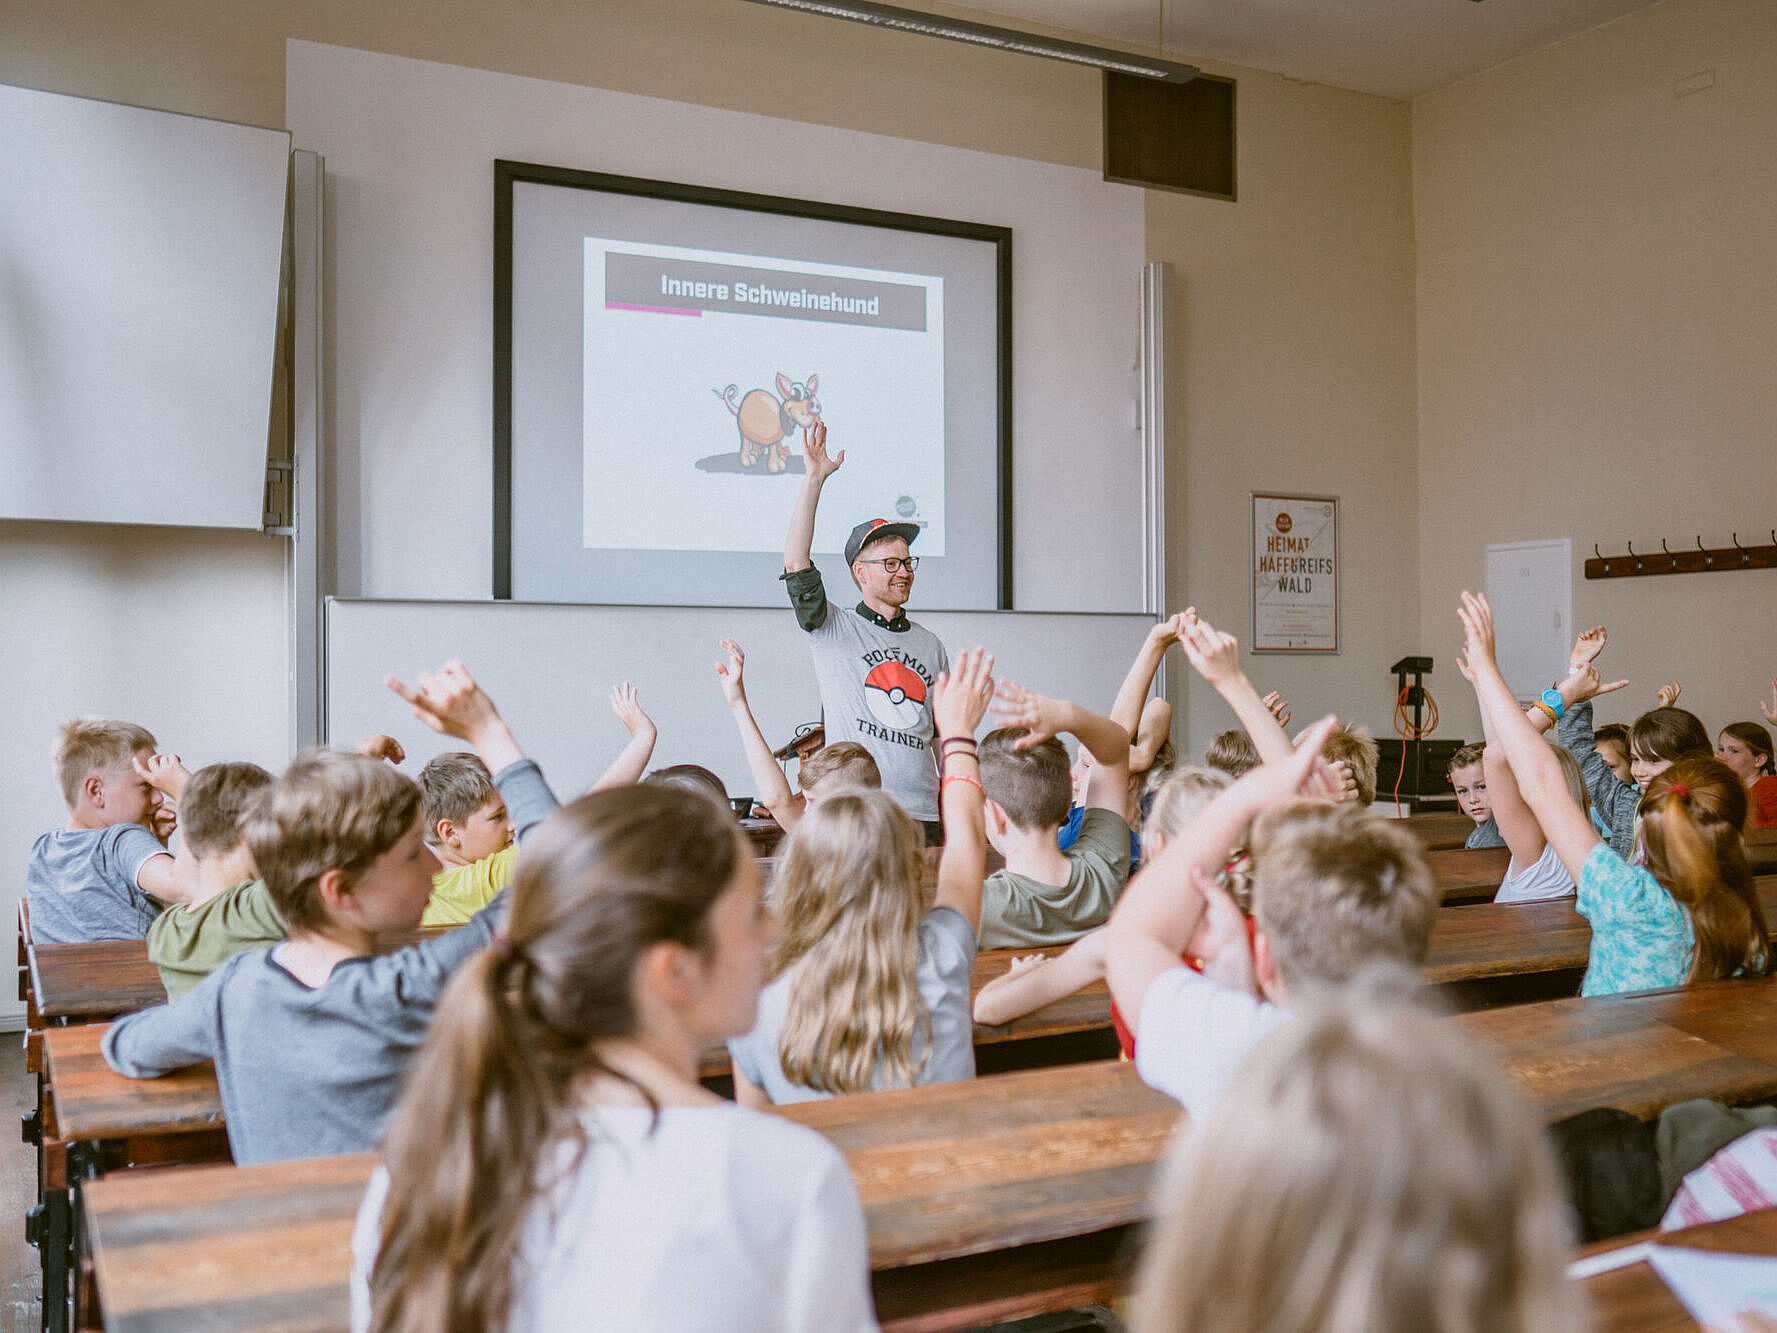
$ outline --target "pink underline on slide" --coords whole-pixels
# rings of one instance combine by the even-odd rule
[[[702,312],[698,310],[659,307],[611,302],[607,300],[605,308],[651,313],[700,317]]]

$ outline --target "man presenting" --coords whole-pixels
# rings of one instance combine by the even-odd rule
[[[906,618],[903,609],[910,596],[918,559],[908,552],[919,526],[874,518],[852,529],[844,552],[862,599],[849,613],[828,602],[820,573],[810,560],[816,512],[823,483],[844,463],[844,451],[830,458],[825,447],[826,425],[816,422],[804,442],[805,476],[786,536],[784,580],[799,624],[810,635],[828,742],[855,741],[870,751],[882,773],[883,787],[925,826],[928,843],[939,841],[938,770],[932,747],[935,736],[930,700],[938,675],[948,669],[947,652],[934,634]]]

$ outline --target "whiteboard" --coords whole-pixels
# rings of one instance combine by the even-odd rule
[[[745,649],[749,701],[773,749],[789,739],[797,725],[819,717],[819,699],[808,645],[786,602],[782,609],[597,606],[504,602],[448,602],[329,599],[326,611],[326,742],[344,747],[375,731],[391,734],[407,749],[410,773],[435,753],[464,747],[428,731],[381,682],[390,673],[408,681],[453,656],[464,660],[563,798],[585,790],[628,740],[607,705],[611,685],[633,681],[661,732],[651,767],[694,762],[718,772],[733,794],[754,794],[736,730],[715,677],[719,638],[732,637]],[[1146,615],[915,611],[913,618],[941,637],[952,655],[977,643],[995,652],[997,675],[1105,712],[1154,620]]]
[[[289,133],[0,85],[0,157],[6,180],[0,188],[0,478],[0,517],[259,529],[262,523],[290,142]]]

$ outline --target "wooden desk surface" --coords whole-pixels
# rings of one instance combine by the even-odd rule
[[[44,1019],[57,1021],[107,1018],[165,1002],[167,997],[156,969],[148,960],[144,939],[62,944],[38,944],[29,951],[31,980],[38,1010]]]
[[[1103,1062],[788,1108],[787,1116],[819,1130],[845,1153],[864,1205],[873,1269],[894,1269],[1098,1232],[1140,1220],[1151,1172],[1180,1114],[1175,1102],[1142,1086],[1127,1064]],[[84,1184],[84,1215],[108,1330],[116,1333],[200,1326],[239,1328],[339,1328],[345,1318],[351,1223],[373,1160],[361,1155],[249,1168],[209,1167],[123,1173]]]
[[[1507,848],[1467,849],[1428,849],[1427,860],[1437,880],[1445,905],[1490,901],[1504,879],[1510,864],[1510,852]]]
[[[44,1040],[55,1136],[68,1141],[119,1139],[136,1135],[175,1134],[221,1126],[225,1122],[213,1066],[206,1063],[147,1080],[128,1079],[109,1070],[99,1048],[106,1024],[46,1028]]]
[[[1461,849],[1476,827],[1474,821],[1460,811],[1413,814],[1400,821],[1428,850]]]
[[[1596,1333],[1679,1333],[1697,1328],[1678,1300],[1644,1260],[1589,1277],[1580,1284],[1592,1312]],[[1661,1245],[1747,1254],[1777,1255],[1777,1209],[1766,1209],[1722,1221],[1665,1233],[1640,1233],[1587,1247],[1584,1253],[1592,1255],[1657,1237]]]

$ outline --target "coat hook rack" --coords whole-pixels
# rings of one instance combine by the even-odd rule
[[[1657,554],[1637,554],[1631,542],[1626,542],[1627,555],[1604,556],[1595,541],[1594,557],[1583,562],[1586,579],[1599,579],[1725,571],[1729,570],[1777,568],[1777,529],[1771,529],[1771,543],[1748,546],[1739,543],[1737,531],[1730,535],[1732,544],[1729,548],[1706,548],[1699,533],[1695,539],[1695,548],[1672,552],[1665,538],[1660,539],[1661,552]]]

